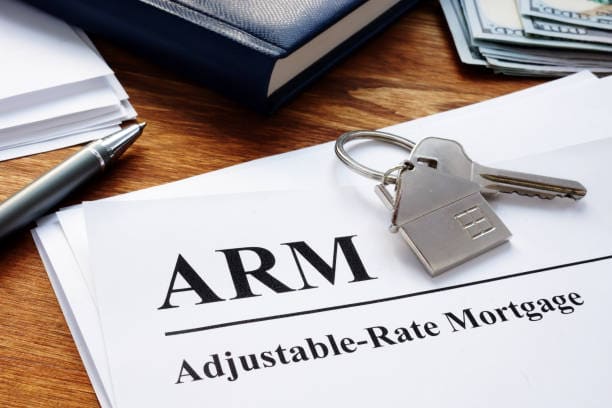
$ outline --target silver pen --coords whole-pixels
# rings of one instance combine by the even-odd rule
[[[107,137],[91,142],[78,152],[0,204],[0,239],[24,227],[50,210],[75,189],[105,169],[108,165],[114,161],[139,137],[146,123],[142,123],[129,126]]]

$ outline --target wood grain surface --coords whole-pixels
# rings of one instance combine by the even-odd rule
[[[67,205],[101,198],[153,186],[270,155],[333,140],[342,132],[355,129],[373,129],[459,107],[532,86],[541,81],[498,76],[485,69],[464,66],[459,61],[438,3],[426,0],[311,86],[296,99],[272,116],[261,116],[224,97],[192,83],[100,38],[92,38],[129,94],[141,120],[149,122],[145,133],[124,156],[110,174],[96,180],[61,204]],[[74,343],[29,232],[25,231],[0,244],[0,407],[97,407],[98,403]],[[4,199],[76,151],[75,147],[0,163],[0,199]],[[452,134],[438,136],[453,138]]]

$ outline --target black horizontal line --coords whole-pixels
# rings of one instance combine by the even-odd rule
[[[542,272],[585,264],[610,259],[612,259],[612,255],[606,256],[538,269],[507,275],[460,284],[450,286],[389,297],[358,302],[321,308],[289,313],[235,321],[205,326],[165,332],[165,336],[171,336],[191,333],[216,329],[227,327],[280,319],[344,309],[382,303],[414,297],[466,287],[514,278]]]

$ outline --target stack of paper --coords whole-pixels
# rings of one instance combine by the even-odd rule
[[[466,64],[487,66],[497,72],[514,75],[549,76],[560,76],[586,69],[603,74],[612,72],[612,6],[609,0],[440,0],[446,18],[461,60]]]
[[[612,332],[606,324],[612,300],[608,294],[612,253],[612,195],[605,174],[612,172],[608,115],[612,78],[599,79],[586,72],[524,91],[385,129],[414,140],[433,135],[459,140],[473,158],[485,164],[501,163],[505,168],[579,180],[588,187],[587,197],[578,202],[505,195],[490,202],[515,236],[504,245],[432,280],[400,237],[387,231],[390,215],[372,192],[373,182],[352,173],[337,160],[330,143],[262,159],[163,186],[66,209],[41,221],[32,233],[102,407],[199,407],[203,405],[284,407],[405,405],[434,406],[609,406],[612,400],[609,392]],[[404,154],[366,143],[349,150],[367,164],[382,169],[393,167]]]
[[[0,66],[0,161],[80,143],[107,135],[117,130],[122,121],[135,118],[136,113],[128,101],[128,96],[108,66],[84,33],[55,18],[17,1],[4,0],[0,9],[0,48],[2,52],[2,62]]]

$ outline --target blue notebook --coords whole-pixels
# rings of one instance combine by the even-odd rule
[[[280,106],[350,52],[414,5],[419,0],[53,0],[26,0],[32,4],[90,32],[102,35],[150,55],[152,59],[193,78],[207,86],[261,111],[272,111]]]

